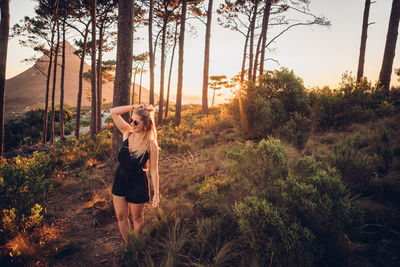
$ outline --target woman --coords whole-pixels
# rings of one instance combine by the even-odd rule
[[[138,233],[143,226],[144,222],[144,204],[150,200],[149,185],[148,179],[146,173],[146,164],[150,169],[150,173],[154,191],[153,201],[152,205],[155,209],[159,203],[159,185],[158,162],[158,152],[157,135],[154,120],[154,112],[152,106],[140,105],[129,105],[111,108],[110,112],[115,125],[121,132],[123,136],[123,142],[119,150],[118,155],[119,165],[115,173],[115,177],[112,189],[113,201],[120,231],[124,241],[127,242],[128,231],[130,227],[128,215],[130,210],[132,215],[134,232]],[[132,110],[135,110],[129,120],[129,125],[120,115]]]

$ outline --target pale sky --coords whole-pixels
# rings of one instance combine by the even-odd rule
[[[278,39],[271,47],[273,51],[267,52],[266,57],[271,57],[278,61],[279,65],[273,62],[267,62],[265,69],[276,69],[282,67],[293,69],[296,75],[302,78],[306,87],[311,87],[328,85],[332,88],[337,87],[344,72],[349,71],[356,75],[359,53],[362,19],[365,0],[313,0],[310,6],[311,12],[317,15],[323,15],[329,19],[332,25],[330,28],[318,26],[302,26],[293,28]],[[242,61],[244,38],[238,33],[224,28],[217,23],[217,15],[215,11],[223,0],[216,0],[214,4],[214,11],[211,38],[210,75],[225,75],[229,78],[240,71]],[[371,6],[369,22],[376,22],[369,27],[366,51],[364,74],[371,82],[376,83],[381,67],[392,0],[376,0],[376,3]],[[183,94],[190,95],[201,95],[204,55],[204,45],[205,25],[193,19],[189,21],[197,30],[196,36],[185,33]],[[16,38],[9,41],[6,78],[10,78],[31,67],[20,61],[33,55],[33,49],[21,47]],[[35,2],[31,0],[10,0],[10,22],[12,26],[25,16],[32,16]],[[134,43],[134,54],[142,53],[147,51],[147,27],[138,30],[135,36],[145,38]],[[177,75],[177,46],[174,68],[175,72],[172,77],[172,95],[176,93]],[[400,41],[398,41],[394,63],[394,68],[400,67]],[[155,91],[159,92],[159,58],[156,62]],[[143,76],[143,86],[149,88],[149,74]],[[115,58],[116,49],[106,55],[105,59]],[[399,84],[393,73],[391,85]],[[272,28],[268,36],[272,36],[272,32],[279,30]],[[169,57],[167,61],[166,70],[169,70]]]

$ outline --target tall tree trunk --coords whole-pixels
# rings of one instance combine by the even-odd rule
[[[267,14],[264,13],[264,18],[262,19],[266,22],[264,30],[262,34],[263,36],[261,49],[260,64],[260,70],[259,75],[262,75],[264,71],[264,62],[266,45],[267,33],[269,24],[269,20],[271,9],[271,0],[268,0],[268,2],[266,4]]]
[[[150,0],[149,11],[149,24],[148,28],[149,42],[149,61],[150,81],[150,87],[149,104],[154,105],[154,65],[155,63],[153,49],[153,34],[152,30],[153,22],[153,16],[154,0]]]
[[[141,104],[141,87],[140,85],[138,92],[138,104]]]
[[[77,112],[76,117],[75,134],[75,138],[79,138],[80,125],[80,121],[81,105],[82,99],[83,79],[83,72],[84,62],[87,46],[87,40],[89,31],[89,27],[90,23],[86,25],[82,51],[80,63],[79,76],[79,83],[77,101]]]
[[[215,87],[213,91],[212,105],[213,106],[214,105],[215,93]]]
[[[133,33],[134,1],[128,0],[119,0],[118,5],[118,29],[117,50],[116,73],[114,86],[113,103],[113,107],[129,104],[130,87],[132,75],[133,40]],[[122,136],[119,130],[114,126],[113,134],[112,155],[114,159],[115,159],[122,141]],[[122,115],[124,119],[128,119],[128,114],[126,113]]]
[[[97,123],[96,122],[97,128],[97,132],[101,131],[102,125],[101,115],[102,105],[102,62],[103,44],[104,30],[103,32],[104,26],[104,22],[102,22],[102,23],[99,30],[99,42],[98,47],[99,45],[98,51],[97,74],[97,107],[96,109],[97,113],[96,117]]]
[[[257,15],[258,3],[259,2],[255,3],[253,16],[250,25],[250,41],[249,60],[249,67],[248,76],[248,80],[251,80],[252,78],[253,57],[253,52],[254,46],[253,48],[254,43],[254,39],[255,25]]]
[[[271,7],[271,2],[272,1],[268,0],[265,5],[264,9],[262,27],[261,34],[260,34],[257,46],[255,58],[253,73],[253,82],[255,82],[256,81],[258,64],[258,57],[261,53],[265,52],[265,48],[263,51],[262,47],[265,46],[266,35],[268,27],[269,18]],[[260,71],[261,69],[261,61],[263,64],[264,58],[261,54],[260,59]],[[262,74],[261,70],[260,72],[260,76]]]
[[[97,127],[97,121],[96,117],[97,111],[96,112],[97,106],[96,102],[97,104],[96,89],[96,81],[97,83],[96,74],[96,6],[97,0],[92,0],[91,15],[92,13],[92,45],[91,49],[92,53],[91,62],[91,120],[90,127],[91,137],[94,138],[96,133]]]
[[[52,98],[52,108],[50,124],[50,144],[53,145],[54,143],[54,129],[55,109],[55,94],[57,75],[57,66],[58,56],[60,37],[60,26],[58,20],[57,23],[57,42],[54,55],[54,66],[53,79]]]
[[[51,72],[53,61],[53,51],[55,30],[56,22],[54,22],[52,29],[50,45],[50,56],[48,70],[47,75],[46,86],[45,103],[45,107],[43,116],[42,137],[42,144],[45,144],[47,140],[47,133],[48,127],[47,129],[48,121],[48,110],[49,92],[50,86]]]
[[[185,24],[186,17],[187,1],[188,0],[182,0],[182,5],[181,24],[179,40],[179,49],[178,70],[178,82],[177,89],[176,104],[175,121],[175,125],[179,127],[181,120],[181,112],[182,98],[183,76],[183,66],[184,46]]]
[[[136,75],[136,68],[134,71],[134,75],[133,73],[134,76],[132,88],[132,96],[131,103],[133,106],[134,102],[134,94],[135,90],[136,78],[137,73]]]
[[[382,66],[379,77],[379,81],[383,91],[387,95],[389,94],[390,84],[391,75],[393,66],[393,62],[395,55],[395,51],[399,25],[400,13],[400,0],[393,0],[392,5],[387,35],[385,48]]]
[[[4,139],[4,123],[5,101],[5,89],[6,64],[8,44],[9,32],[9,0],[1,0],[0,11],[1,12],[0,17],[0,95],[1,99],[0,100],[1,124],[0,129],[0,157],[3,157]]]
[[[162,124],[163,108],[164,88],[165,65],[165,50],[166,34],[167,22],[168,18],[166,15],[166,10],[164,13],[163,25],[162,32],[161,53],[161,61],[160,72],[161,70],[160,79],[160,86],[159,105],[158,116],[157,120],[157,124],[160,125]]]
[[[143,62],[141,71],[140,75],[140,79],[139,90],[139,97],[138,101],[140,105],[141,99],[142,83],[142,79],[144,64]]]
[[[364,72],[364,65],[366,46],[367,34],[369,13],[371,2],[371,0],[365,0],[365,6],[364,10],[363,21],[361,39],[360,52],[358,64],[357,75],[357,82],[359,82]]]
[[[202,97],[202,113],[207,115],[208,111],[208,85],[209,65],[210,43],[211,28],[212,16],[212,12],[213,0],[209,0],[209,3],[207,13],[207,20],[206,31],[205,46],[203,74],[203,78]]]
[[[170,86],[173,63],[175,52],[176,45],[177,41],[177,34],[178,24],[176,21],[175,33],[174,38],[174,42],[172,50],[171,60],[169,73],[167,91],[166,103],[165,112],[165,118],[167,118],[168,114],[169,99],[170,93]]]
[[[246,37],[244,47],[242,63],[240,79],[240,84],[242,85],[244,81],[245,69],[246,60],[247,56],[247,50],[248,42],[250,34],[250,29],[249,27]]]
[[[63,39],[62,58],[61,80],[60,89],[60,98],[59,117],[60,135],[60,139],[63,140],[65,139],[64,134],[64,88],[65,68],[65,56],[66,38],[66,34],[65,21],[66,19],[64,17],[63,24]]]

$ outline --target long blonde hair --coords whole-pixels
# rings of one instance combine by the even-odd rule
[[[139,145],[137,149],[134,153],[134,154],[137,158],[142,156],[142,160],[146,152],[150,150],[150,144],[153,139],[159,150],[157,140],[157,132],[155,124],[154,115],[154,111],[153,107],[148,107],[146,108],[139,108],[134,111],[134,113],[140,117],[143,123],[143,127],[144,133],[143,138],[144,139],[140,140]]]

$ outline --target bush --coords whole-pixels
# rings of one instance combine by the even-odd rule
[[[349,188],[356,189],[360,189],[364,187],[368,184],[371,174],[367,167],[367,158],[360,150],[362,142],[361,136],[357,135],[353,137],[347,137],[343,139],[337,144],[334,147],[334,152],[328,158],[331,165],[339,170],[342,176],[343,181]]]
[[[269,71],[259,77],[259,85],[249,82],[246,88],[237,93],[237,97],[231,104],[234,108],[234,114],[236,118],[240,118],[245,117],[246,121],[242,128],[247,138],[254,139],[264,138],[269,135],[280,135],[296,145],[302,146],[308,138],[308,133],[310,130],[308,119],[310,115],[310,107],[308,95],[301,79],[295,75],[292,71],[282,68],[281,70]],[[239,96],[242,103],[239,108]]]
[[[297,112],[293,112],[290,119],[279,129],[280,135],[286,140],[293,144],[299,148],[303,148],[308,139],[310,135],[311,129],[311,120]]]
[[[0,239],[3,243],[7,239],[11,238],[18,232],[24,232],[30,230],[41,221],[41,214],[42,209],[40,205],[52,188],[50,181],[48,179],[54,166],[51,162],[51,157],[43,152],[34,152],[32,156],[28,158],[18,156],[12,159],[5,160],[1,163],[0,192],[1,196],[0,205],[0,210],[2,213],[1,229],[5,230],[0,232]]]
[[[290,219],[288,215],[282,210],[276,208],[266,200],[255,197],[249,197],[235,205],[235,210],[239,218],[239,225],[245,241],[250,247],[253,252],[257,262],[262,266],[271,266],[271,262],[275,266],[310,266],[315,262],[315,258],[312,252],[315,237],[307,228],[303,227],[298,223]]]
[[[231,165],[231,169],[232,175],[236,177],[240,181],[250,184],[254,186],[254,190],[258,191],[266,188],[280,178],[285,178],[289,172],[287,154],[279,140],[271,138],[269,139],[260,141],[256,147],[251,141],[248,141],[244,144],[240,144],[231,150],[227,152],[227,157],[232,160]]]
[[[199,197],[197,202],[207,213],[216,214],[224,214],[228,210],[231,203],[230,199],[229,194],[230,187],[233,182],[231,178],[223,176],[215,176],[211,177],[206,177],[198,187]]]
[[[42,127],[43,109],[37,109],[35,110],[31,110],[19,116],[11,116],[5,119],[4,128],[4,142],[4,151],[6,152],[21,145],[32,145],[40,141],[42,137]],[[66,124],[70,122],[72,115],[71,111],[64,109],[64,118]],[[57,108],[56,111],[55,122],[58,122],[59,119],[58,114],[59,110]],[[58,126],[55,126],[55,132],[59,132]],[[50,136],[50,130],[48,126],[48,139]],[[51,113],[49,111],[48,116],[49,121],[50,119]]]
[[[348,189],[341,183],[339,172],[333,169],[324,170],[324,166],[312,157],[308,157],[298,160],[293,171],[288,168],[286,151],[277,139],[270,139],[261,141],[257,146],[249,141],[231,149],[227,153],[227,157],[231,159],[231,172],[235,182],[242,192],[236,200],[235,210],[244,242],[254,251],[256,260],[261,265],[271,264],[275,266],[317,266],[323,263],[334,265],[333,260],[335,256],[331,255],[331,251],[335,251],[339,260],[345,261],[346,255],[342,254],[343,246],[340,241],[346,228],[352,223],[352,211],[350,203]]]

